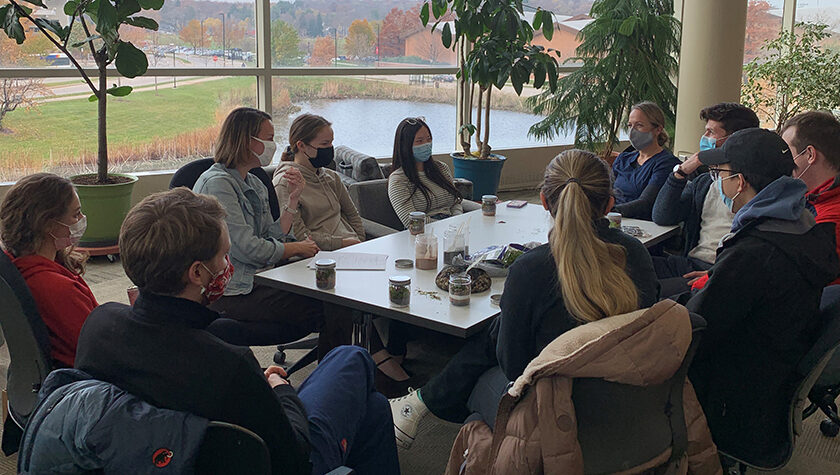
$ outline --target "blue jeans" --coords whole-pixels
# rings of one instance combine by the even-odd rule
[[[313,467],[313,474],[323,474],[343,465],[350,467],[360,474],[400,474],[390,407],[386,398],[374,389],[374,363],[367,351],[358,346],[340,346],[329,352],[321,361],[316,369],[302,384],[297,392],[307,412],[312,450],[310,457]]]

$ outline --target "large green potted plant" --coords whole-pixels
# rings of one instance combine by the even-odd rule
[[[576,55],[565,62],[581,63],[581,67],[560,79],[557,91],[547,91],[526,100],[536,114],[546,115],[544,119],[532,126],[529,133],[539,139],[552,139],[560,132],[574,130],[575,145],[609,157],[619,141],[619,135],[630,108],[636,102],[647,100],[657,103],[666,114],[666,129],[672,129],[675,119],[676,87],[672,80],[677,75],[679,44],[679,22],[674,17],[673,0],[595,0],[590,15],[594,20],[581,30],[578,37],[581,42],[576,51]]]
[[[144,10],[161,10],[165,0],[70,0],[64,3],[63,10],[70,22],[65,27],[57,21],[33,17],[31,8],[23,4],[23,0],[8,0],[9,3],[0,7],[0,21],[7,36],[20,44],[26,39],[26,30],[21,23],[21,19],[26,19],[60,51],[66,55],[91,90],[90,102],[98,102],[98,141],[97,174],[71,176],[81,201],[83,212],[88,216],[88,228],[81,242],[87,247],[111,245],[116,243],[121,224],[130,207],[132,189],[137,178],[129,174],[108,174],[108,153],[106,129],[106,108],[108,95],[119,97],[128,95],[132,90],[132,86],[107,86],[108,74],[107,69],[113,62],[119,75],[132,79],[143,74],[149,69],[145,53],[131,43],[120,38],[120,27],[126,25],[153,30],[158,30],[158,23],[153,19],[138,15]],[[70,49],[79,47],[88,48],[98,70],[95,84]],[[80,25],[85,35],[81,41],[70,44],[73,27]],[[42,0],[24,0],[29,4],[46,8]]]
[[[840,53],[824,47],[821,42],[831,36],[828,25],[816,23],[797,23],[794,31],[782,31],[777,38],[763,45],[761,49],[768,52],[767,56],[753,60],[744,69],[746,81],[741,90],[742,102],[757,112],[761,118],[774,122],[776,132],[780,132],[785,122],[796,114],[808,110],[837,110],[840,106]]]
[[[505,157],[492,153],[489,143],[492,88],[502,89],[509,81],[517,94],[521,94],[524,85],[530,83],[533,76],[533,87],[540,90],[546,83],[552,91],[556,89],[558,77],[557,59],[543,47],[531,44],[535,30],[541,30],[548,41],[552,38],[554,27],[553,13],[538,8],[531,24],[525,19],[522,0],[431,0],[424,3],[420,13],[422,24],[428,26],[431,14],[435,20],[432,31],[440,27],[442,45],[456,51],[459,57],[458,88],[460,123],[459,140],[464,152],[452,153],[455,176],[470,179],[474,184],[473,199],[479,199],[484,194],[495,194]],[[475,135],[476,153],[471,152],[471,142]],[[455,18],[451,25],[447,20],[453,13]],[[476,118],[473,122],[473,103],[475,103]]]

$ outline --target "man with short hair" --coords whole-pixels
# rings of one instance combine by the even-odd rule
[[[782,137],[789,146],[795,162],[794,176],[804,181],[809,191],[807,198],[816,211],[816,219],[817,223],[830,222],[837,224],[838,255],[840,252],[840,122],[832,113],[820,111],[810,111],[794,116],[785,123],[782,130]],[[840,277],[831,283],[840,285]]]
[[[655,269],[661,285],[660,296],[666,297],[687,291],[690,283],[710,268],[715,260],[715,254],[721,238],[728,232],[732,222],[732,215],[723,205],[718,193],[710,192],[713,184],[708,172],[689,180],[689,176],[695,174],[701,165],[696,153],[683,163],[674,168],[658,195],[652,213],[653,221],[660,225],[676,225],[684,221],[685,245],[681,256],[653,257]],[[699,117],[706,121],[704,134],[700,141],[700,151],[721,147],[730,135],[742,129],[759,126],[758,116],[752,110],[740,104],[724,102],[703,109]]]
[[[806,184],[790,176],[794,168],[793,157],[786,143],[774,132],[752,127],[732,134],[722,147],[700,152],[699,160],[709,167],[714,186],[728,212],[734,213],[731,232],[724,237],[706,286],[689,300],[685,307],[706,319],[707,326],[689,371],[689,376],[706,415],[715,442],[722,451],[750,460],[772,457],[780,434],[786,435],[791,400],[796,389],[791,382],[796,376],[796,365],[816,341],[821,323],[817,317],[822,288],[840,274],[840,261],[836,252],[834,224],[817,224],[805,201]]]
[[[75,365],[95,378],[109,382],[155,406],[194,414],[208,419],[236,424],[251,430],[267,442],[273,473],[321,474],[346,464],[360,473],[399,474],[389,403],[373,386],[374,363],[364,348],[343,346],[331,350],[297,391],[288,383],[284,369],[274,366],[262,371],[250,348],[230,345],[205,330],[220,315],[206,306],[221,296],[233,270],[228,255],[230,244],[224,210],[215,197],[196,194],[185,188],[178,188],[146,197],[127,214],[119,238],[122,264],[128,277],[141,289],[133,307],[111,302],[92,311],[81,331]]]

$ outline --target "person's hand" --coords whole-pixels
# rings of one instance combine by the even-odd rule
[[[702,164],[700,161],[698,156],[699,152],[694,154],[687,159],[685,161],[680,167],[680,168],[684,174],[689,175],[697,170]]]
[[[682,277],[690,280],[686,284],[690,287],[698,280],[708,274],[708,271],[693,271],[684,275]]]
[[[288,385],[290,384],[287,380],[275,373],[268,376],[267,380],[271,388],[274,388],[280,385]]]
[[[299,169],[291,167],[283,174],[283,178],[286,182],[289,195],[289,201],[296,204],[306,184],[304,179]]]
[[[282,384],[290,384],[285,378],[287,377],[287,372],[283,368],[278,366],[273,365],[266,368],[264,373],[266,378],[268,382],[272,388]]]
[[[288,376],[286,370],[278,365],[273,365],[266,368],[264,372],[266,379],[272,374],[277,374],[284,378]]]
[[[290,254],[306,258],[312,257],[320,251],[320,250],[316,243],[308,237],[301,241],[286,244],[287,246],[289,245],[293,246],[293,252]]]
[[[342,247],[345,247],[353,245],[358,244],[362,241],[356,238],[343,238],[342,241]]]

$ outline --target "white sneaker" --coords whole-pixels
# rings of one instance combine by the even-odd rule
[[[428,413],[428,409],[418,395],[418,390],[409,388],[409,393],[405,396],[389,400],[391,408],[395,432],[396,442],[399,447],[406,449],[410,448],[416,436],[419,424],[423,417]]]

